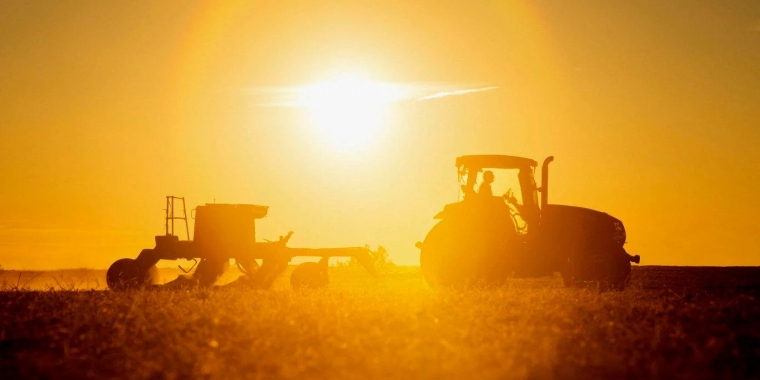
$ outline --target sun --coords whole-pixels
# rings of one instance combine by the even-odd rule
[[[367,145],[378,137],[386,123],[388,109],[390,103],[399,98],[399,91],[396,86],[376,82],[362,76],[353,74],[344,74],[327,81],[301,88],[298,95],[298,104],[308,109],[313,123],[319,134],[336,148],[343,150],[353,150]]]

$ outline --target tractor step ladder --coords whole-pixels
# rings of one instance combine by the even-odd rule
[[[185,199],[184,197],[166,196],[166,203],[165,230],[167,236],[175,236],[175,220],[179,220],[184,221],[187,240],[190,240],[189,229],[186,212]],[[181,202],[181,215],[177,215],[175,212],[175,201]]]

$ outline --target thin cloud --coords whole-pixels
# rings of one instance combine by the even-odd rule
[[[474,87],[470,85],[443,84],[407,83],[383,83],[382,86],[391,87],[396,90],[396,95],[389,102],[416,101],[432,100],[452,96],[459,96],[482,92],[490,91],[499,89],[499,86],[492,86]],[[254,98],[254,104],[258,107],[299,108],[304,106],[299,100],[299,96],[307,86],[294,86],[292,87],[268,87],[248,88],[244,90],[246,94]]]
[[[439,92],[419,98],[418,100],[424,100],[435,99],[450,96],[456,96],[474,93],[487,91],[494,90],[500,88],[497,86],[490,86],[486,87],[468,89],[465,89]]]

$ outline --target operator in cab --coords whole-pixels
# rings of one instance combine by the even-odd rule
[[[511,189],[509,189],[503,196],[494,197],[492,187],[495,177],[492,171],[484,171],[482,178],[482,182],[479,186],[478,191],[478,195],[483,199],[487,199],[498,198],[501,200],[505,200],[509,203],[513,205],[517,208],[519,212],[522,212],[523,206],[518,202]]]
[[[479,195],[484,197],[486,196],[493,197],[492,187],[491,185],[495,179],[494,175],[492,171],[485,171],[483,174],[483,180],[479,187],[478,192]]]

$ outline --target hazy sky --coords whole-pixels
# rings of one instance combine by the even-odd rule
[[[194,1],[4,1],[0,4],[0,264],[6,268],[106,267],[117,258],[135,256],[163,231],[164,195],[186,195],[189,208],[208,202],[269,204],[270,216],[259,223],[259,240],[294,231],[291,246],[385,245],[396,263],[418,264],[418,252],[414,245],[432,227],[434,214],[458,196],[454,159],[461,154],[487,153],[521,155],[539,160],[553,154],[551,202],[599,209],[623,220],[628,231],[628,251],[640,254],[644,264],[711,265],[760,265],[760,105],[760,1],[594,1],[297,1],[266,2]],[[256,89],[286,89],[316,83],[343,72],[357,72],[375,81],[429,88],[498,88],[455,96],[393,102],[376,137],[358,149],[338,150],[320,134],[307,110],[295,107],[261,107]]]

